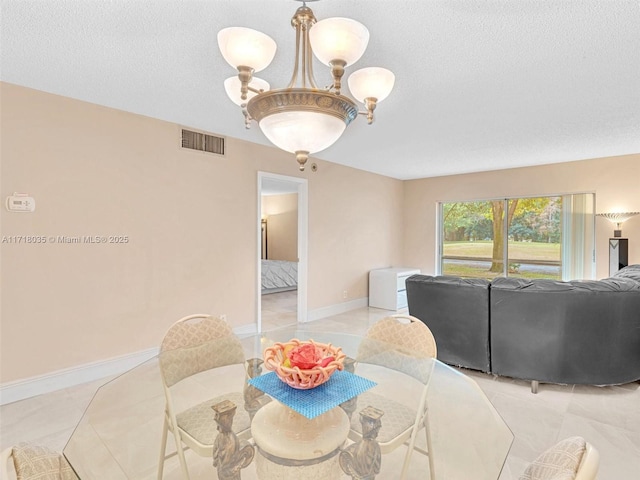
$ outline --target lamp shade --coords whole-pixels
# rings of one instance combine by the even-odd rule
[[[376,98],[378,103],[385,99],[390,93],[393,88],[395,80],[395,75],[388,69],[377,67],[371,67],[358,70],[351,74],[348,79],[348,83],[351,94],[358,100],[364,103],[366,98]]]
[[[630,218],[636,215],[640,214],[640,212],[617,212],[613,213],[600,213],[596,215],[609,219],[613,223],[620,224],[624,222]]]
[[[219,31],[217,37],[220,50],[226,61],[234,68],[241,66],[251,67],[256,72],[260,71],[267,67],[272,61],[276,51],[276,45],[275,41],[265,34],[261,32],[251,29],[242,27],[228,27]]]
[[[346,123],[337,117],[318,112],[300,111],[287,111],[266,116],[259,122],[259,126],[267,138],[275,145],[283,150],[294,153],[298,151],[313,153],[326,149],[338,140],[346,128]]]
[[[242,100],[241,95],[241,82],[237,75],[226,79],[224,83],[225,90],[230,99],[237,105],[241,106],[248,103],[248,100],[258,94],[252,91],[248,91],[246,100]],[[268,91],[270,87],[269,83],[262,79],[256,77],[252,77],[250,84],[251,87],[257,90]]]
[[[312,49],[316,57],[324,64],[329,65],[334,60],[343,60],[347,65],[351,65],[360,59],[366,49],[369,39],[369,31],[364,25],[352,19],[335,17],[337,18],[328,18],[315,23],[309,30],[309,37]]]

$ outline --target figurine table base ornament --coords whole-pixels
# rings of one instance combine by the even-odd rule
[[[380,472],[381,464],[381,451],[377,441],[377,437],[381,427],[381,418],[384,412],[369,405],[360,412],[360,418],[363,435],[361,440],[352,444],[340,453],[339,460],[340,466],[344,472],[354,480],[374,480],[376,475]]]
[[[264,405],[270,401],[270,398],[265,395],[264,392],[251,385],[247,381],[245,384],[243,393],[244,401],[244,407],[252,420],[257,411]],[[262,372],[262,368],[263,360],[259,358],[252,358],[247,360],[245,365],[246,371],[246,379],[248,380],[259,376]]]
[[[213,449],[213,466],[216,467],[219,480],[241,480],[241,469],[245,468],[249,466],[254,457],[255,452],[254,447],[244,440],[240,441],[232,430],[233,419],[237,408],[235,404],[227,399],[211,407],[215,412],[215,420],[218,426],[218,434],[214,442]]]
[[[353,414],[357,407],[357,396],[346,401],[339,405],[345,411],[350,421]],[[346,357],[344,361],[344,370],[351,373],[355,373],[355,366],[356,360],[350,357]]]

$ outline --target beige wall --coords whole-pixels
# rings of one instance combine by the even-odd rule
[[[399,264],[420,267],[426,274],[434,271],[436,202],[504,196],[596,192],[597,211],[640,210],[640,155],[403,182],[318,160],[318,172],[298,172],[294,158],[280,150],[227,138],[227,156],[219,157],[179,148],[180,131],[177,125],[0,82],[1,114],[1,201],[13,192],[27,192],[36,198],[36,212],[28,214],[9,213],[1,208],[1,236],[128,236],[127,244],[1,243],[1,383],[156,347],[168,325],[182,316],[197,312],[226,313],[232,326],[252,324],[256,317],[257,227],[257,171],[307,177],[309,184],[309,310],[314,310],[343,302],[368,296],[368,270]],[[607,240],[614,228],[607,220],[597,219],[598,278],[606,276],[608,263]],[[640,215],[623,225],[624,235],[630,238],[631,262],[640,264]]]
[[[497,171],[414,180],[405,182],[404,217],[405,234],[404,257],[406,264],[418,267],[425,273],[431,274],[435,273],[436,243],[436,206],[438,202],[471,200],[501,197],[547,195],[574,193],[596,193],[596,213],[615,211],[640,211],[640,154],[626,156],[571,162],[552,165],[512,169]],[[608,238],[612,236],[614,225],[604,218],[596,218],[596,278],[608,277]],[[623,236],[629,238],[630,263],[640,263],[640,214],[623,224]]]
[[[318,160],[319,171],[299,173],[294,157],[277,149],[228,138],[226,157],[179,149],[180,131],[178,125],[3,83],[0,92],[2,103],[1,187],[2,201],[13,192],[26,192],[36,198],[36,212],[28,214],[8,213],[3,206],[0,219],[3,236],[128,236],[126,244],[2,244],[1,383],[156,347],[170,324],[184,315],[198,312],[225,313],[233,327],[253,323],[256,317],[257,231],[257,171],[309,178],[309,281],[308,308],[312,310],[344,302],[342,292],[348,289],[350,299],[367,297],[367,272],[373,268],[395,264],[401,261],[403,182]]]
[[[267,217],[267,247],[268,259],[275,260],[284,260],[298,262],[298,195],[294,193],[293,194],[273,195],[263,196],[262,201],[262,214]]]
[[[402,237],[403,183],[383,176],[356,174],[357,170],[343,170],[339,165],[326,162],[322,167],[323,178],[326,182],[323,188],[311,189],[309,193],[310,214],[309,235],[309,250],[315,252],[308,268],[316,273],[309,278],[308,292],[322,292],[323,304],[330,305],[344,302],[343,292],[347,291],[347,300],[368,297],[368,274],[370,269],[402,265]],[[348,197],[337,192],[352,192]],[[378,251],[391,253],[385,256],[379,255]],[[365,264],[370,268],[362,269],[357,266]],[[371,221],[361,222],[362,215]],[[326,289],[327,282],[335,288]]]

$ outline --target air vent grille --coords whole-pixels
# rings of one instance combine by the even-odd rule
[[[224,138],[193,131],[182,129],[182,147],[186,148],[215,154],[224,155],[225,145],[225,140]]]

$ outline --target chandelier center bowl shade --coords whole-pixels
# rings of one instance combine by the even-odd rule
[[[247,129],[254,119],[268,140],[281,149],[295,154],[302,171],[309,154],[326,149],[339,139],[349,124],[360,114],[366,115],[370,124],[373,120],[373,112],[379,102],[386,98],[393,87],[395,77],[392,72],[380,67],[368,68],[354,72],[349,78],[349,87],[356,99],[364,103],[366,111],[360,112],[355,102],[341,92],[344,71],[363,56],[369,40],[369,31],[365,26],[354,20],[346,18],[330,18],[317,21],[310,7],[304,6],[299,7],[291,20],[291,26],[296,30],[296,49],[293,72],[289,85],[285,88],[269,90],[269,84],[263,80],[254,78],[253,73],[265,69],[274,57],[276,49],[275,41],[263,33],[240,27],[228,27],[218,32],[218,43],[223,56],[228,63],[237,69],[238,75],[225,81],[225,89],[229,97],[242,108]],[[313,72],[313,56],[329,67],[333,82],[330,87],[323,89],[317,87]]]
[[[247,107],[250,116],[257,121],[266,137],[279,148],[292,153],[303,151],[310,153],[315,153],[329,147],[342,135],[347,125],[357,117],[358,111],[354,102],[344,96],[316,90],[297,88],[273,90],[253,98],[248,102]]]

